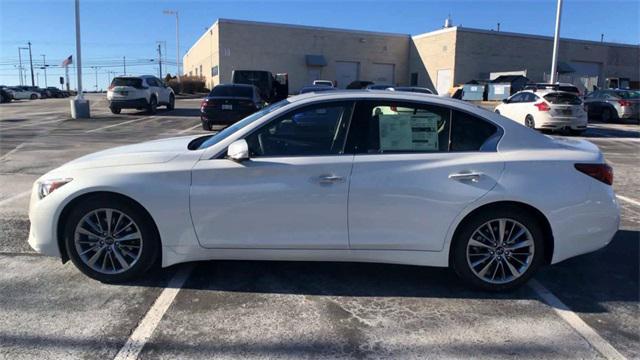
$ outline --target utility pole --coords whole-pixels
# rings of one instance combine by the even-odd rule
[[[29,40],[28,44],[29,54],[30,66],[31,76],[31,80],[32,86],[35,86],[34,77],[33,65],[32,58],[31,43]]]
[[[179,15],[177,10],[164,10],[163,13],[167,15],[175,15],[176,21],[176,63],[177,69],[176,74],[178,82],[179,84],[181,81],[180,60],[180,55],[179,34]]]
[[[19,82],[21,86],[24,85],[23,80],[23,70],[21,58],[21,50],[25,48],[19,47],[18,46],[19,58]]]
[[[497,25],[497,32],[500,32],[500,22],[498,22]]]
[[[601,36],[601,43],[604,42],[604,33],[602,33]]]
[[[42,54],[43,61],[43,65],[42,67],[44,71],[44,76],[45,88],[48,87],[47,81],[47,77],[46,68],[48,65],[46,65],[46,58],[44,54]]]
[[[98,66],[92,66],[91,69],[92,67],[95,71],[95,82],[96,94],[98,91]]]
[[[561,20],[562,4],[562,0],[557,0],[557,8],[555,29],[554,38],[554,45],[552,57],[552,61],[550,83],[554,85],[557,81],[557,63],[559,44],[559,39]]]
[[[159,78],[162,79],[162,58],[161,45],[159,42],[157,48],[158,54],[159,72]]]
[[[123,76],[126,76],[126,56],[123,56]]]

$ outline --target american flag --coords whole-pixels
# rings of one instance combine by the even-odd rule
[[[72,55],[71,55],[63,61],[61,65],[61,66],[65,67],[71,64],[72,64],[73,60],[72,62]]]

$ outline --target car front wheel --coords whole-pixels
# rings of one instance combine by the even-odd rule
[[[113,114],[120,114],[121,112],[121,108],[115,107],[111,107],[110,109]]]
[[[544,245],[542,227],[538,220],[528,212],[518,208],[506,207],[481,212],[464,223],[456,234],[452,250],[452,264],[456,272],[462,279],[479,288],[491,291],[500,291],[513,289],[521,285],[528,280],[542,263],[544,258]]]
[[[147,112],[150,114],[155,114],[157,109],[157,98],[156,100],[155,96],[152,96],[149,101],[147,108]]]
[[[167,109],[169,110],[173,110],[175,107],[175,99],[174,95],[170,95],[169,103],[167,105]]]
[[[132,279],[143,274],[153,265],[159,254],[159,240],[154,226],[148,215],[144,214],[142,209],[127,202],[107,197],[95,197],[81,203],[73,208],[65,224],[65,244],[68,255],[77,268],[86,275],[97,280],[108,283],[116,283]]]

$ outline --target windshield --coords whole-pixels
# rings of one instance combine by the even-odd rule
[[[640,98],[640,92],[636,91],[617,91],[615,95],[623,99],[636,99]]]
[[[544,99],[548,101],[552,104],[560,104],[579,105],[582,103],[581,99],[577,96],[573,94],[569,93],[550,93],[546,95],[545,94]]]
[[[253,93],[252,88],[248,86],[216,86],[209,94],[210,97],[238,97],[253,98]]]
[[[197,149],[204,149],[216,144],[237,131],[241,129],[265,115],[278,109],[289,104],[289,101],[285,100],[282,100],[278,102],[265,107],[259,111],[254,113],[250,115],[230,126],[224,129],[201,144]]]

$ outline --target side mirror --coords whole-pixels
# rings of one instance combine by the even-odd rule
[[[249,151],[247,141],[242,139],[236,141],[229,145],[227,152],[227,158],[237,162],[241,162],[249,159]]]
[[[506,104],[507,103],[509,103],[509,100],[505,98],[505,99],[502,100],[502,102]]]

